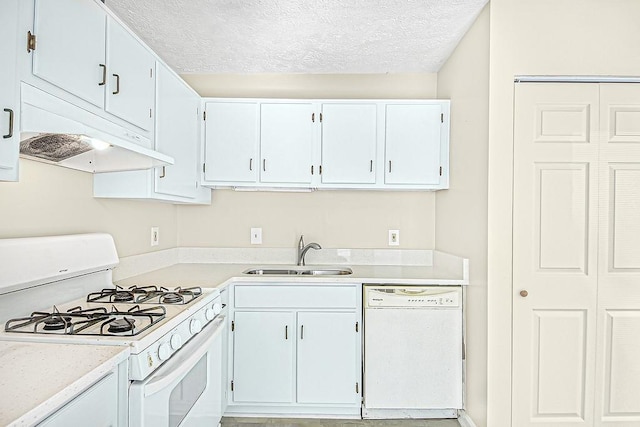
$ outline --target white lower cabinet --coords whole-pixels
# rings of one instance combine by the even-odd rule
[[[294,401],[293,381],[294,377],[294,345],[293,328],[295,321],[295,316],[293,312],[271,312],[254,311],[236,313],[234,320],[234,347],[233,402],[290,403]]]
[[[0,3],[0,56],[5,59],[0,67],[0,181],[18,181],[19,125],[18,116],[20,112],[18,98],[18,85],[16,77],[17,37],[18,33],[16,17],[18,13],[19,5],[19,0],[5,0]]]
[[[358,404],[360,399],[359,388],[359,379],[358,346],[354,336],[358,337],[359,323],[355,312],[305,312],[297,312],[298,338],[297,343],[297,402],[302,403],[352,404]]]
[[[229,384],[229,400],[226,413],[240,415],[278,414],[311,415],[359,416],[361,403],[361,284],[334,285],[315,285],[245,284],[234,284],[234,296],[232,304],[233,320],[230,336],[231,350]]]

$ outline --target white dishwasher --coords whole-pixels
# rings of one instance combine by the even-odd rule
[[[456,418],[458,409],[462,409],[463,397],[463,368],[462,291],[460,286],[397,286],[365,285],[364,290],[364,395],[362,414],[364,418]]]

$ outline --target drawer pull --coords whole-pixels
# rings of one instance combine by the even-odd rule
[[[301,341],[304,337],[304,325],[301,325]]]

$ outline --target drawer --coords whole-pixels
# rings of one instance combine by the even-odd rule
[[[287,285],[236,285],[234,304],[235,308],[342,308],[349,309],[357,307],[357,285],[343,285],[329,286],[311,285],[307,286]]]

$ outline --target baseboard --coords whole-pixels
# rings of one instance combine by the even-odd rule
[[[459,410],[458,413],[458,421],[461,427],[476,427],[476,426],[472,419],[468,416],[464,410]]]

